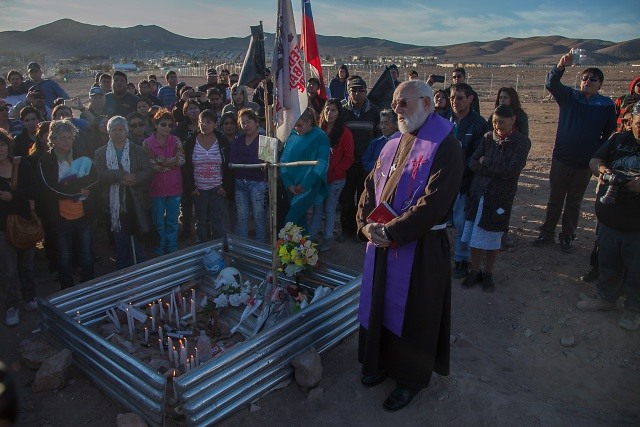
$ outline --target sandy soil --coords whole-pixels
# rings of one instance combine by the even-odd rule
[[[521,177],[510,228],[518,247],[500,253],[495,273],[497,288],[494,294],[483,293],[478,287],[463,291],[458,280],[453,282],[451,375],[447,377],[434,376],[428,389],[421,392],[409,408],[394,414],[385,413],[380,404],[395,385],[391,379],[372,389],[362,388],[359,382],[360,368],[356,360],[357,342],[355,335],[345,340],[323,359],[322,397],[312,400],[294,383],[257,401],[258,410],[251,412],[247,407],[226,420],[222,425],[308,425],[540,425],[563,426],[640,425],[640,348],[639,331],[627,332],[616,325],[622,310],[603,313],[581,313],[574,307],[580,296],[594,293],[595,285],[583,283],[577,278],[588,269],[588,259],[594,240],[595,217],[593,211],[595,180],[587,190],[573,255],[563,254],[558,246],[536,248],[530,245],[543,218],[548,194],[548,171],[557,118],[556,103],[541,102],[542,94],[537,83],[528,91],[523,89],[524,107],[529,115],[533,147]],[[0,359],[8,364],[19,386],[22,413],[19,426],[115,425],[117,414],[126,411],[107,397],[76,368],[72,367],[66,387],[52,392],[31,393],[29,387],[36,373],[22,364],[15,349],[21,340],[31,336],[37,315],[21,310],[21,325],[15,328],[0,327]],[[360,270],[365,246],[353,241],[339,245],[324,257],[328,262]],[[37,255],[38,295],[46,296],[59,290],[59,285],[47,278],[44,254]],[[114,269],[113,254],[105,244],[98,248],[103,260],[96,265],[97,274],[104,274]],[[605,75],[615,77],[618,95],[632,78],[631,70],[605,70]],[[559,343],[562,337],[575,337],[575,347],[564,347]],[[532,69],[530,74],[542,83],[545,70]],[[168,416],[166,425],[185,425],[184,421]],[[523,71],[511,70],[502,77],[510,80]],[[487,116],[493,103],[483,102],[483,116]]]

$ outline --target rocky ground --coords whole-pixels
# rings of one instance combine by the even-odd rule
[[[380,405],[395,384],[390,380],[372,389],[362,388],[359,383],[360,371],[356,358],[357,339],[352,335],[322,359],[324,371],[319,391],[309,396],[295,383],[271,393],[224,421],[227,426],[264,425],[299,425],[314,426],[337,425],[530,425],[563,426],[640,425],[640,348],[639,331],[626,331],[616,325],[622,310],[600,313],[580,313],[574,306],[580,298],[594,293],[595,285],[582,283],[578,277],[588,269],[588,259],[594,240],[595,217],[593,211],[595,180],[587,190],[573,254],[563,254],[557,245],[541,248],[530,246],[543,217],[548,193],[548,171],[557,118],[556,104],[536,98],[538,88],[522,97],[535,98],[523,104],[530,121],[532,148],[527,165],[522,174],[510,228],[518,246],[500,253],[496,269],[496,293],[485,294],[477,287],[463,291],[458,280],[453,283],[451,354],[451,374],[447,377],[434,376],[429,388],[420,393],[411,406],[395,414],[386,413]],[[18,385],[21,405],[20,426],[115,425],[118,414],[126,411],[107,397],[72,365],[64,385],[53,391],[32,392],[35,371],[24,365],[16,350],[21,340],[31,337],[37,315],[21,310],[21,325],[16,328],[0,327],[0,359],[7,364]],[[328,262],[360,270],[365,248],[362,243],[344,242],[322,257]],[[58,284],[47,277],[43,254],[38,254],[39,295],[46,296],[59,290]],[[102,260],[97,266],[97,272],[103,274],[114,269],[109,246],[99,247]],[[184,421],[168,416],[166,425],[184,425]],[[619,86],[631,80],[630,71],[618,79]],[[487,116],[492,105],[485,101],[482,106],[483,115]]]

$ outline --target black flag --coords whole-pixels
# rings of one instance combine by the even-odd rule
[[[238,84],[250,87],[250,88],[255,89],[264,78],[266,66],[265,63],[265,57],[264,36],[262,24],[261,22],[259,26],[250,26],[251,30],[251,37],[248,49],[239,78]]]
[[[367,97],[371,103],[377,106],[380,110],[390,108],[394,90],[395,90],[395,86],[391,76],[389,67],[385,67],[385,70],[376,82],[370,91]]]

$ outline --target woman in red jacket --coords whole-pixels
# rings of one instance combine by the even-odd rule
[[[333,241],[333,235],[336,213],[336,208],[340,194],[345,184],[346,172],[354,162],[354,144],[351,132],[343,123],[343,111],[340,100],[332,98],[327,100],[320,116],[320,126],[328,136],[330,141],[330,153],[327,180],[329,188],[327,196],[322,203],[313,205],[313,213],[309,228],[309,236],[314,240],[324,213],[325,223],[322,243],[319,248],[320,253],[327,251],[331,248]]]

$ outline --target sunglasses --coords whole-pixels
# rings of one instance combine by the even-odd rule
[[[587,75],[583,76],[582,75],[581,80],[584,82],[589,81],[594,82],[598,82],[599,80],[599,78],[594,76],[585,76]]]
[[[138,128],[143,128],[145,126],[144,123],[138,122],[134,123],[130,123],[129,126],[129,127],[133,129]]]
[[[166,127],[173,128],[174,126],[174,124],[169,122],[162,122],[157,124],[159,125],[157,126],[162,127]]]
[[[403,99],[397,100],[393,100],[391,103],[391,108],[395,110],[398,107],[405,108],[407,107],[409,102],[425,98],[423,97],[417,97],[415,98],[409,99],[407,100]]]

